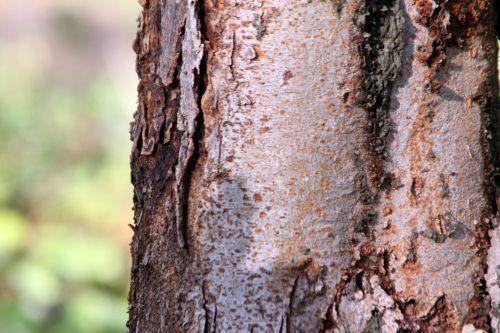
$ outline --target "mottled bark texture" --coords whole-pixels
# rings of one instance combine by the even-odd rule
[[[487,0],[143,0],[136,43],[139,103],[131,128],[135,218],[132,248],[133,260],[128,329],[132,332],[474,332],[481,330],[499,332],[500,231],[497,226],[498,154],[494,143],[498,138],[497,79],[493,3]]]

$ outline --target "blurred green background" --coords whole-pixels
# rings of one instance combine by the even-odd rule
[[[135,32],[139,6],[136,0],[28,0],[16,1],[0,0],[0,333],[50,332],[73,333],[126,332],[129,252],[132,195],[128,163],[130,148],[128,125],[135,107],[137,78],[134,69],[134,56],[131,47]]]

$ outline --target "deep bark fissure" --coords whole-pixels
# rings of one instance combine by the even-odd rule
[[[201,107],[201,97],[204,92],[203,86],[202,67],[205,53],[203,45],[205,37],[201,28],[203,18],[199,1],[189,1],[187,5],[182,46],[183,59],[181,72],[181,103],[179,111],[178,128],[182,133],[179,159],[175,168],[175,172],[177,185],[174,192],[176,199],[176,225],[178,244],[181,248],[187,247],[187,235],[189,192],[191,177],[199,157],[199,141],[202,137],[203,125],[203,117]]]
[[[291,333],[291,328],[293,313],[294,306],[299,277],[297,277],[299,276],[295,277],[289,297],[288,312],[286,316],[286,333]]]
[[[200,157],[200,145],[203,140],[205,127],[204,122],[204,118],[202,104],[202,98],[207,88],[207,61],[208,55],[206,51],[204,51],[200,62],[199,71],[196,71],[195,76],[195,88],[197,95],[196,104],[198,108],[198,114],[195,120],[196,128],[193,135],[193,139],[195,146],[193,153],[187,165],[183,180],[184,186],[184,209],[182,218],[183,220],[180,232],[184,234],[184,239],[188,239],[187,230],[189,214],[189,193],[191,186],[191,182],[193,174],[198,164]],[[201,35],[201,43],[203,44],[208,43],[206,31],[204,6],[202,0],[197,0],[195,5],[196,7],[195,11],[199,26],[199,30]]]

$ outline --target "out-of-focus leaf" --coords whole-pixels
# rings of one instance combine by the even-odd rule
[[[127,318],[127,302],[122,298],[116,298],[111,295],[107,295],[97,290],[88,289],[72,295],[70,300],[66,303],[65,310],[65,321],[64,326],[73,328],[73,333],[86,332],[102,333],[107,332],[123,332],[123,323],[125,323]],[[59,329],[55,331],[63,332],[63,330]]]
[[[47,267],[43,266],[38,262],[30,260],[26,260],[18,263],[12,268],[9,274],[9,284],[16,292],[26,314],[33,319],[42,319],[54,304],[55,306],[60,294],[60,284],[57,278],[51,270]]]
[[[25,241],[27,228],[26,221],[23,215],[13,210],[4,210],[0,209],[0,265],[11,255],[15,252],[21,249]]]
[[[127,224],[131,218],[131,191],[128,162],[130,147],[127,130],[135,102],[135,77],[130,41],[133,37],[138,6],[137,1],[126,1],[118,6],[111,0],[68,1],[64,0],[27,0],[30,12],[19,11],[21,20],[10,21],[8,32],[0,30],[0,138],[0,333],[112,333],[125,332],[128,271],[128,245],[130,234]],[[5,17],[5,12],[14,7],[7,3],[0,12],[0,27]],[[29,33],[15,35],[14,30],[23,26],[31,27]],[[7,17],[17,14],[11,10]],[[69,31],[59,31],[63,26]]]
[[[12,302],[7,304],[3,303],[0,303],[0,332],[5,333],[15,332],[16,333],[30,333],[35,331],[36,325],[26,314],[19,303],[15,302]]]
[[[126,261],[120,248],[106,239],[99,235],[87,234],[68,225],[51,223],[46,225],[40,233],[40,238],[34,254],[38,261],[43,263],[62,278],[69,281],[78,282],[93,282],[107,284],[112,284],[118,282],[123,276],[125,269]]]

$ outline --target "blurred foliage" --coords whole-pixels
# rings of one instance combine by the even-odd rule
[[[127,131],[135,97],[132,53],[130,49],[137,11],[135,0],[123,1],[122,10],[114,11],[113,21],[97,16],[106,5],[109,12],[118,2],[109,0],[97,3],[57,1],[53,0],[46,3],[39,13],[40,19],[29,37],[16,38],[0,37],[0,202],[0,333],[29,333],[33,332],[70,333],[125,332],[129,267],[128,245],[131,233],[127,226],[131,219],[131,191],[128,160],[130,146]],[[106,34],[115,44],[105,42]]]

